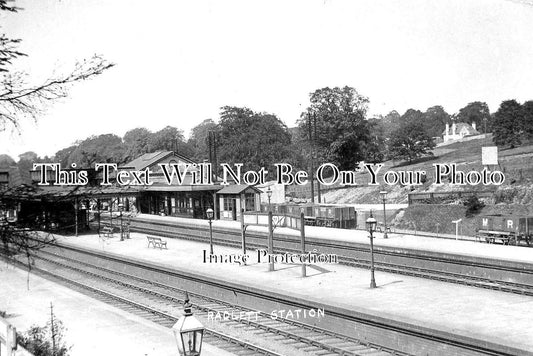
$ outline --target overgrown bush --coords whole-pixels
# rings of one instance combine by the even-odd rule
[[[483,207],[485,207],[485,203],[479,199],[476,195],[473,195],[464,200],[463,205],[467,208],[466,213],[465,212],[466,217],[471,217],[475,215],[480,212]]]
[[[49,321],[43,328],[35,325],[31,326],[25,333],[17,335],[17,343],[23,347],[35,356],[68,356],[71,348],[67,346],[63,339],[64,339],[64,334],[65,328],[60,320],[54,319],[53,331]]]

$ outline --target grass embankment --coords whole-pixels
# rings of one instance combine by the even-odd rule
[[[358,173],[356,179],[358,186],[325,192],[323,195],[328,203],[380,203],[379,191],[385,189],[389,192],[388,197],[388,203],[406,203],[408,192],[428,192],[475,191],[494,190],[494,199],[486,203],[495,204],[501,203],[512,204],[533,204],[533,145],[526,145],[512,149],[499,149],[499,167],[490,167],[502,171],[505,175],[505,183],[500,186],[485,186],[481,184],[474,186],[465,186],[451,185],[447,183],[438,186],[433,184],[435,180],[433,164],[439,163],[444,164],[456,163],[459,170],[466,172],[473,170],[482,171],[481,154],[483,146],[494,146],[491,135],[487,137],[464,142],[458,142],[445,146],[438,147],[433,150],[434,157],[426,157],[418,162],[410,164],[391,161],[384,162],[384,166],[378,175],[378,182],[383,183],[379,186],[368,186],[370,176],[367,171]],[[401,171],[415,171],[422,170],[427,172],[427,182],[422,186],[385,186],[381,175],[388,170]]]
[[[430,204],[419,204],[410,206],[404,210],[403,216],[399,216],[391,223],[396,227],[406,229],[415,229],[419,231],[437,232],[437,223],[439,233],[455,234],[455,224],[451,221],[461,219],[459,234],[471,236],[475,235],[478,225],[478,220],[481,215],[511,215],[518,216],[533,215],[533,205],[511,204],[505,204],[489,205],[485,207],[477,214],[472,217],[466,218],[466,207],[462,205]]]

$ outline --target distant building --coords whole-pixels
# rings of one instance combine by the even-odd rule
[[[476,123],[474,122],[470,125],[466,123],[457,123],[453,122],[451,126],[446,122],[446,127],[442,134],[444,142],[455,140],[459,140],[467,136],[472,136],[481,134],[476,129]]]

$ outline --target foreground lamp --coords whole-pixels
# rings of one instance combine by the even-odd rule
[[[370,288],[376,288],[376,285],[374,273],[374,262],[373,241],[373,234],[376,229],[377,224],[377,220],[373,217],[372,213],[372,209],[370,212],[370,216],[366,221],[366,227],[370,234],[370,241],[371,263],[371,277]]]
[[[177,344],[180,356],[199,356],[201,352],[201,348],[203,339],[204,326],[194,317],[191,310],[192,306],[189,300],[188,292],[185,293],[184,315],[176,322],[172,328]]]

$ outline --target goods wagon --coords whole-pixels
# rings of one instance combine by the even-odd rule
[[[501,215],[483,215],[478,217],[478,228],[476,237],[480,240],[484,240],[489,243],[500,242],[504,244],[509,244],[516,245],[523,242],[529,245],[531,240],[531,236],[533,228],[533,216],[517,216],[511,215],[507,216]]]

